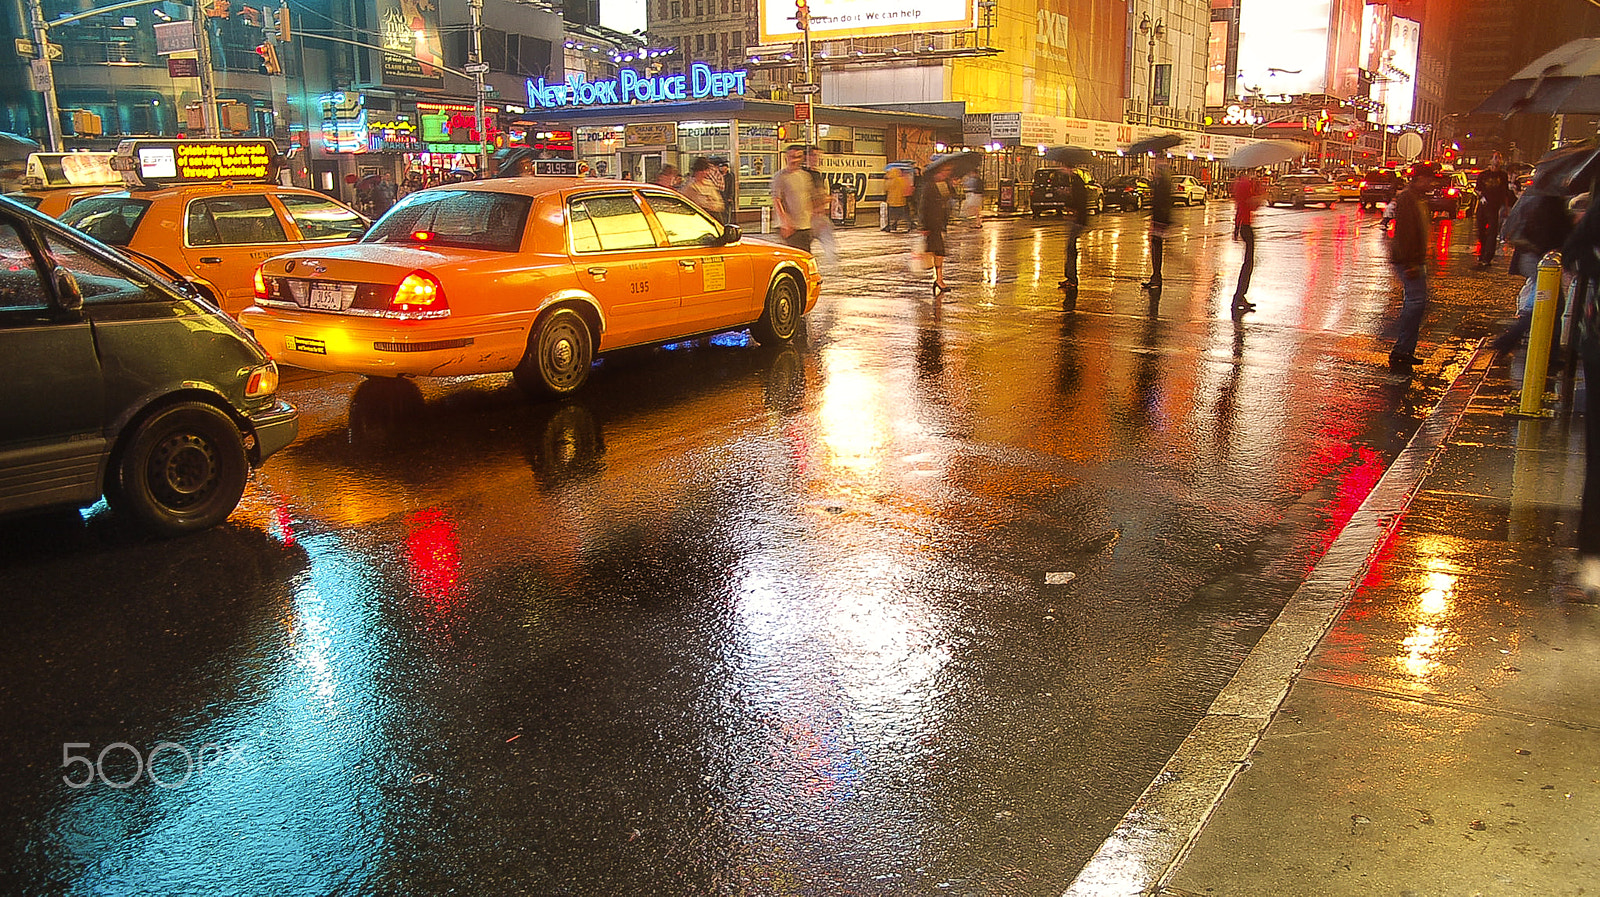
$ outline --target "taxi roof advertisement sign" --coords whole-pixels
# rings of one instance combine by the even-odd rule
[[[283,159],[272,140],[190,140],[172,141],[128,140],[119,145],[113,165],[131,185],[150,187],[181,183],[238,182],[270,182],[276,178]]]
[[[974,0],[922,0],[916,3],[906,3],[895,0],[813,0],[809,3],[812,40],[870,35],[923,33],[976,28],[976,8]],[[801,34],[796,25],[794,0],[761,0],[760,37],[762,43],[795,41]]]

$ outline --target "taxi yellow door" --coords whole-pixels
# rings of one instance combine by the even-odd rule
[[[185,212],[184,258],[193,274],[214,292],[223,310],[234,316],[253,302],[253,272],[262,260],[300,248],[289,237],[282,220],[265,193],[234,192],[190,199]]]
[[[763,296],[757,296],[752,287],[752,266],[748,255],[723,244],[724,226],[701,210],[686,198],[652,190],[645,197],[667,237],[669,245],[678,262],[682,297],[679,312],[683,332],[701,332],[747,324],[757,316]]]
[[[568,212],[569,245],[578,280],[601,304],[607,319],[607,331],[602,337],[600,349],[669,339],[677,332],[680,286],[678,263],[669,251],[661,248],[634,191],[624,189],[583,195],[570,198]]]

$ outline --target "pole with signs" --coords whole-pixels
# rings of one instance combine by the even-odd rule
[[[470,0],[471,28],[471,65],[466,67],[473,77],[475,88],[475,101],[474,110],[478,149],[478,177],[483,178],[489,176],[486,143],[488,129],[485,123],[485,94],[484,73],[488,69],[482,58],[482,22],[483,0]]]
[[[797,28],[802,32],[803,54],[803,78],[806,85],[814,85],[813,58],[810,30],[810,17],[809,0],[795,0],[795,17]],[[810,146],[816,143],[816,134],[813,113],[816,94],[807,92],[805,96],[806,116],[806,126],[803,132],[806,136],[805,143]]]
[[[53,80],[53,68],[48,54],[49,48],[48,33],[44,18],[41,0],[33,0],[31,7],[31,19],[35,57],[31,64],[32,70],[35,74],[33,87],[44,95],[50,148],[54,152],[61,152],[63,148],[59,106]]]

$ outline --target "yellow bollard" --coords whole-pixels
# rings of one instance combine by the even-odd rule
[[[1540,416],[1548,367],[1551,341],[1562,276],[1560,252],[1551,251],[1538,264],[1535,298],[1524,366],[1522,393],[1518,413],[1522,415]]]

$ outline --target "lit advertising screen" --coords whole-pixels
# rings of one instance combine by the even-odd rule
[[[975,28],[974,0],[920,0],[916,3],[890,2],[886,0],[809,0],[812,39],[822,39],[883,34],[921,33]],[[761,43],[798,41],[802,36],[795,23],[795,0],[761,0]]]
[[[1269,96],[1324,93],[1327,89],[1327,61],[1332,0],[1241,0],[1237,81],[1240,98],[1256,95]]]
[[[422,87],[442,87],[444,58],[440,30],[438,6],[431,0],[377,0],[381,42],[384,49],[394,51],[382,54],[383,84]]]
[[[1400,125],[1412,121],[1415,98],[1415,85],[1420,47],[1420,24],[1415,21],[1397,17],[1392,20],[1387,61],[1378,74],[1384,105],[1384,125]]]
[[[1212,21],[1210,25],[1206,94],[1206,105],[1212,107],[1224,105],[1228,100],[1226,88],[1227,54],[1230,25],[1227,21]]]

